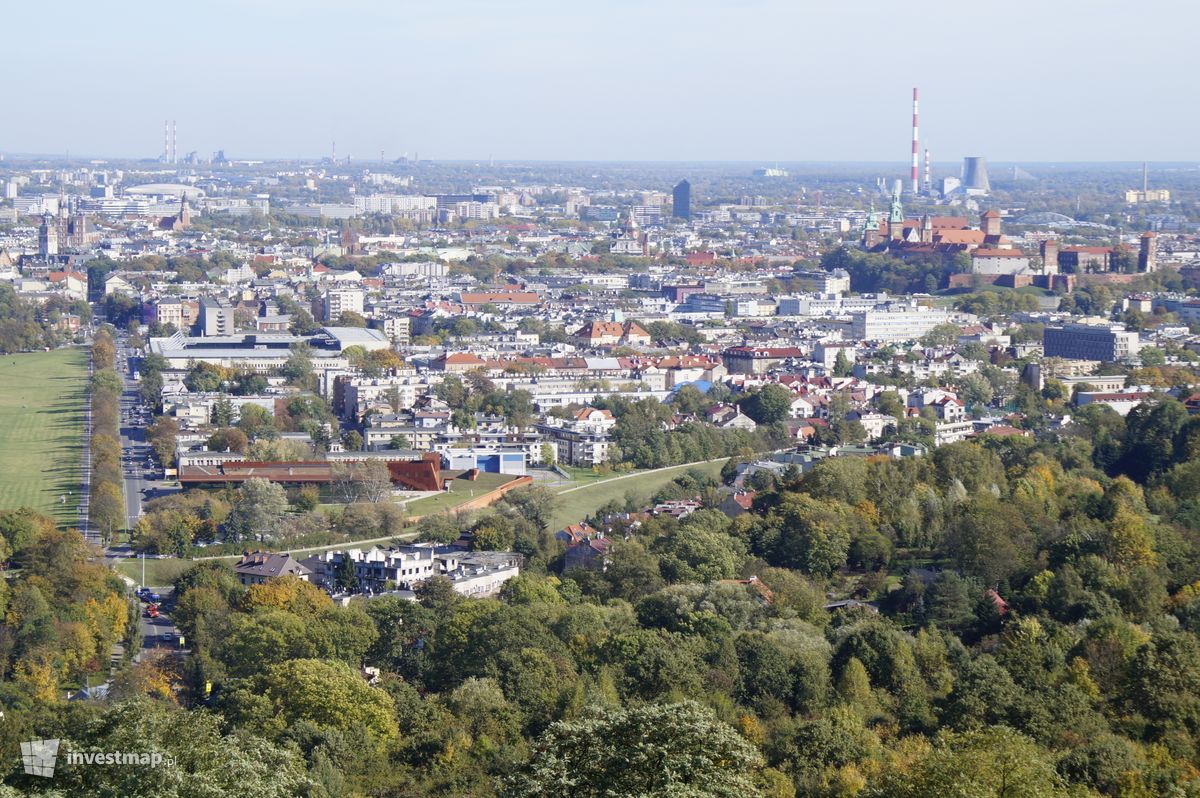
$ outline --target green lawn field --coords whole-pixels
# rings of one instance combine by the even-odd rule
[[[673,467],[612,477],[586,483],[582,486],[572,485],[564,486],[558,490],[557,508],[552,518],[552,528],[556,530],[571,524],[579,522],[612,499],[622,501],[630,492],[642,501],[648,501],[653,494],[676,477],[693,469],[718,478],[727,457],[697,465]]]
[[[452,509],[513,480],[513,476],[505,474],[480,473],[476,480],[455,479],[451,483],[449,491],[436,495],[410,501],[406,505],[409,516],[420,517]]]
[[[76,520],[81,457],[82,416],[85,398],[87,373],[87,352],[82,347],[42,352],[0,356],[0,510],[28,506],[53,517],[62,524],[73,524]],[[65,503],[60,503],[59,496],[70,494]]]

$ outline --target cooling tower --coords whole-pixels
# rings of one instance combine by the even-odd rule
[[[990,185],[987,173],[986,158],[976,156],[974,157],[964,157],[963,164],[962,184],[965,189],[990,192]]]

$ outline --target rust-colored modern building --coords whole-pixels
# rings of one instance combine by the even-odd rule
[[[246,461],[231,461],[213,465],[185,465],[180,468],[179,481],[186,486],[239,484],[255,477],[286,485],[327,484],[334,482],[333,463],[325,460],[284,462]],[[431,452],[416,460],[390,460],[386,462],[392,483],[404,489],[422,491],[441,491],[445,485],[441,469],[441,455]],[[349,466],[353,469],[357,463],[350,461]]]

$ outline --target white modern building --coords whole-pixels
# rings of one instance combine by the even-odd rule
[[[914,340],[923,336],[935,327],[949,322],[949,314],[943,310],[920,308],[905,306],[899,308],[884,308],[865,311],[852,314],[852,325],[851,337],[858,340],[873,341],[895,341]]]

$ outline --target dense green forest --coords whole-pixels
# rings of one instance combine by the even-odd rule
[[[310,584],[290,579],[244,588],[224,564],[202,562],[178,578],[174,616],[192,648],[189,656],[150,658],[118,672],[110,702],[61,702],[61,687],[82,676],[123,628],[114,601],[120,584],[87,557],[80,540],[22,512],[0,516],[1,545],[11,551],[0,632],[4,755],[16,764],[18,740],[62,736],[74,750],[160,750],[177,758],[171,769],[73,768],[50,780],[23,775],[14,763],[0,794],[151,796],[872,796],[1200,796],[1200,419],[1164,399],[1121,418],[1107,408],[1088,408],[1070,430],[1035,438],[995,437],[950,445],[916,459],[834,457],[758,493],[752,510],[732,519],[711,507],[684,517],[602,517],[614,544],[606,570],[560,572],[562,548],[545,524],[552,496],[529,494],[472,523],[482,548],[523,542],[529,566],[494,599],[463,599],[441,578],[425,583],[415,603],[390,596],[340,605]],[[685,486],[717,502],[716,490],[693,481]]]

